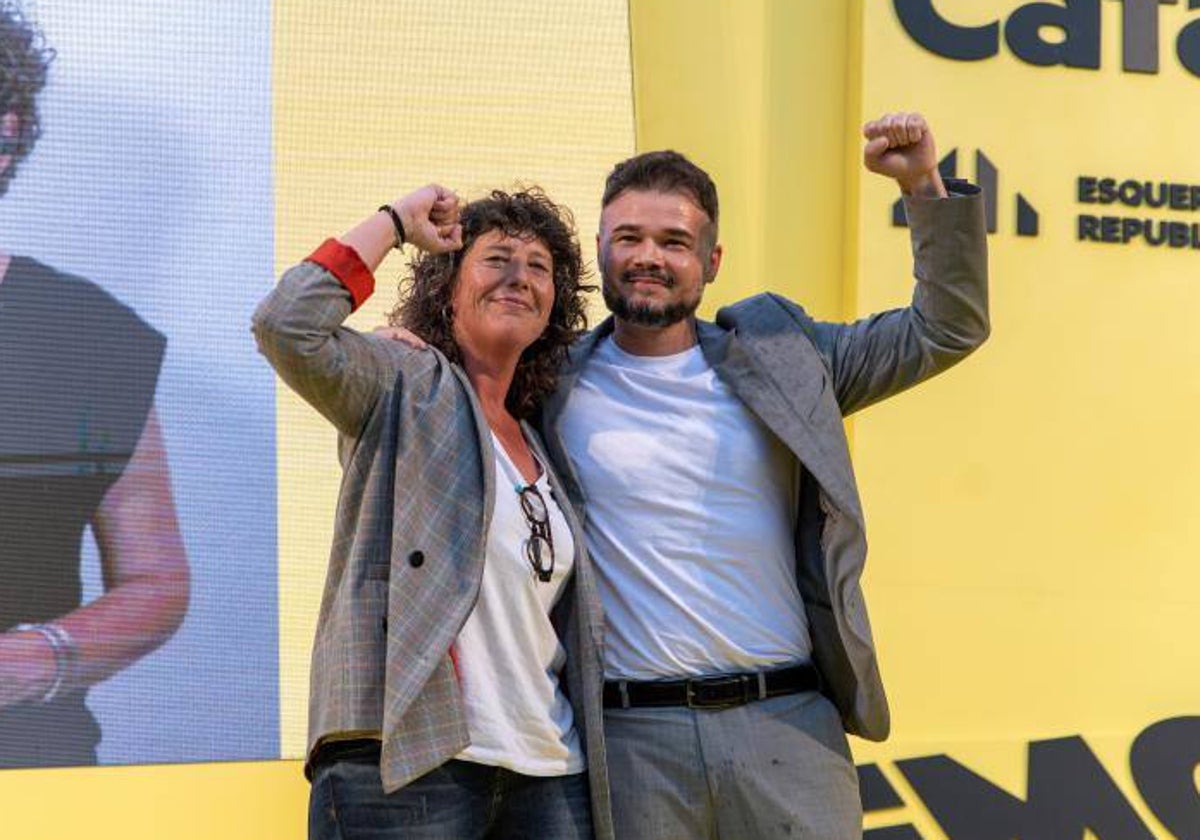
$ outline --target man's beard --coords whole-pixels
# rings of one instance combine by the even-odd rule
[[[638,272],[625,272],[620,279],[610,282],[606,281],[602,283],[602,293],[606,306],[615,317],[631,324],[646,327],[667,327],[678,323],[692,316],[698,308],[702,298],[697,294],[696,298],[663,305],[648,301],[633,302],[620,293],[620,286],[631,276],[657,276],[669,287],[674,285],[674,279],[664,272],[648,272],[643,270]]]

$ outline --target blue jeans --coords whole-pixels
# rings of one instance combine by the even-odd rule
[[[589,793],[586,773],[557,777],[531,777],[500,768],[452,760],[391,794],[384,794],[379,767],[379,745],[369,743],[349,749],[342,748],[335,760],[318,763],[313,769],[309,814],[309,840],[507,840],[589,840],[592,836]]]

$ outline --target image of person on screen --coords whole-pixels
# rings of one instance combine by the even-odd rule
[[[343,474],[333,542],[313,650],[309,715],[310,839],[381,837],[611,838],[602,732],[599,601],[578,521],[528,419],[537,413],[586,318],[582,260],[570,215],[539,191],[495,192],[460,208],[455,194],[433,184],[384,207],[286,272],[253,317],[260,349],[284,381],[337,428]],[[376,268],[404,240],[420,249],[391,320],[429,339],[428,351],[350,329],[342,324],[373,292]]]
[[[86,704],[86,691],[162,645],[181,624],[189,599],[189,571],[175,511],[163,438],[153,403],[166,340],[127,307],[89,281],[57,271],[31,256],[9,253],[0,240],[0,767],[95,764],[101,732]],[[41,133],[38,106],[54,52],[18,5],[0,0],[0,200],[8,191]],[[84,605],[81,580],[82,544],[89,527],[98,548],[104,594]]]

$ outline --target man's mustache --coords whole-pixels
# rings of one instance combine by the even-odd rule
[[[621,282],[628,283],[636,279],[652,279],[656,280],[669,288],[675,284],[674,278],[666,269],[656,268],[647,268],[631,269],[624,271],[621,275]]]

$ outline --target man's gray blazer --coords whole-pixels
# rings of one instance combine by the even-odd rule
[[[882,741],[889,732],[889,714],[860,583],[866,552],[864,520],[841,418],[901,391],[953,365],[978,347],[988,336],[986,236],[982,197],[972,186],[957,182],[952,188],[963,193],[949,199],[907,201],[917,279],[911,307],[881,313],[850,324],[818,323],[792,302],[771,294],[754,296],[718,311],[716,323],[696,322],[701,351],[722,381],[779,437],[803,467],[795,538],[796,574],[813,641],[813,656],[826,692],[838,707],[847,732]],[[557,392],[544,409],[543,428],[547,446],[580,509],[586,512],[587,486],[581,486],[562,441],[559,419],[571,391],[597,342],[613,330],[611,318],[575,346]]]
[[[449,651],[478,596],[495,487],[492,435],[464,371],[436,350],[417,351],[397,342],[363,335],[341,326],[353,308],[348,286],[316,262],[308,261],[289,270],[253,316],[259,347],[283,380],[337,427],[343,475],[335,519],[335,531],[312,657],[309,716],[309,754],[326,737],[382,737],[381,771],[385,789],[391,792],[459,754],[469,743],[460,685]],[[596,838],[612,840],[602,726],[599,602],[581,528],[552,470],[548,477],[575,538],[574,574],[552,616],[567,651],[565,686],[587,754]],[[336,243],[326,243],[311,259],[354,264]],[[528,426],[525,431],[542,462],[549,463]],[[361,264],[336,270],[366,272]]]

